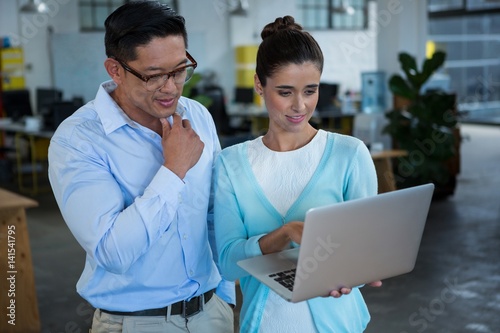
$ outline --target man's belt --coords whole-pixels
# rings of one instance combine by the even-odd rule
[[[112,311],[101,309],[101,311],[110,314],[114,315],[129,316],[166,316],[168,312],[168,308],[171,307],[170,314],[173,315],[180,315],[185,318],[192,316],[202,311],[204,304],[208,302],[212,297],[214,293],[214,289],[212,289],[199,296],[195,297],[188,301],[180,301],[169,306],[161,308],[143,310],[130,312]]]

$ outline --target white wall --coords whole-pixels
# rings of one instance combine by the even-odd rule
[[[370,22],[368,31],[342,32],[320,31],[312,33],[322,48],[326,58],[323,81],[340,83],[342,92],[347,89],[360,91],[361,87],[361,71],[385,70],[388,77],[399,70],[396,53],[405,50],[423,59],[425,52],[425,42],[427,33],[426,0],[378,0],[370,3]],[[246,17],[232,16],[225,0],[204,1],[194,0],[181,0],[179,11],[186,19],[189,36],[189,49],[198,61],[200,71],[212,70],[231,99],[235,80],[234,46],[246,44],[258,44],[260,40],[260,32],[264,25],[272,21],[279,16],[294,15],[295,11],[294,1],[286,0],[249,0],[249,12]],[[1,0],[0,5],[0,36],[11,36],[13,40],[18,40],[25,49],[26,77],[28,87],[33,91],[37,87],[46,87],[51,85],[54,76],[50,66],[49,39],[52,39],[48,30],[51,26],[54,34],[79,34],[78,9],[76,0],[47,0],[50,13],[33,15],[19,14],[17,8],[28,0]],[[102,66],[102,50],[88,49],[89,57],[95,60],[90,70],[100,70]],[[59,75],[75,75],[61,70],[56,62],[54,70]],[[63,86],[66,98],[73,97],[68,86]],[[78,88],[78,77],[74,77],[73,84],[72,89]],[[95,92],[99,82],[95,82],[88,90]],[[63,55],[69,50],[58,50]],[[95,56],[90,55],[92,51],[96,52]]]
[[[14,14],[17,12],[17,5],[16,1],[9,0],[7,1],[0,1],[0,36],[5,36],[13,34],[18,34],[18,16]]]
[[[211,72],[215,73],[217,82],[223,86],[227,92],[234,84],[234,78],[229,74],[234,66],[232,51],[228,44],[230,33],[228,22],[228,9],[224,1],[208,1],[185,0],[178,1],[179,7],[179,13],[185,17],[188,36],[188,49],[198,63],[197,72]]]
[[[379,6],[377,13],[376,20],[379,27],[379,32],[377,35],[377,68],[387,73],[387,81],[392,74],[401,72],[398,56],[400,52],[404,51],[416,57],[419,67],[425,58],[427,35],[427,0],[378,0]],[[392,106],[392,96],[388,93],[388,106]]]
[[[377,69],[377,42],[375,38],[369,37],[377,35],[377,25],[370,19],[367,30],[359,31],[347,31],[331,32],[327,31],[313,32],[313,35],[317,40],[323,51],[325,59],[325,63],[322,81],[332,83],[339,83],[341,93],[348,91],[361,91],[361,72],[374,71]],[[369,2],[369,16],[373,15],[377,8],[376,2]]]
[[[49,87],[53,86],[53,69],[57,70],[57,67],[52,68],[49,50],[50,40],[49,36],[50,34],[49,29],[55,32],[78,32],[79,29],[77,1],[65,0],[46,0],[48,11],[42,14],[28,14],[20,13],[18,9],[28,0],[5,0],[0,3],[0,36],[6,36],[10,37],[12,44],[23,48],[25,61],[25,73],[26,85],[31,91],[32,105],[35,105],[34,100],[36,87]],[[64,97],[70,98],[73,96],[65,96]]]
[[[365,38],[365,35],[375,36],[377,27],[374,22],[370,22],[368,30],[364,31],[312,31],[311,33],[315,38],[322,49],[325,59],[325,63],[322,82],[339,83],[341,91],[361,89],[361,71],[374,71],[377,67],[377,40],[373,38]],[[248,17],[230,16],[230,25],[232,32],[230,43],[233,47],[240,45],[257,44],[261,43],[260,32],[264,26],[279,17],[287,15],[294,16],[296,9],[294,1],[280,0],[275,0],[271,2],[267,0],[255,0],[250,2]],[[376,10],[377,6],[375,2],[369,2],[369,12],[373,14]],[[361,48],[350,46],[359,40],[364,42]]]

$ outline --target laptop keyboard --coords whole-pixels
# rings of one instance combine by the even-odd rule
[[[270,274],[269,276],[282,285],[291,291],[293,291],[294,280],[295,278],[296,269],[291,269],[286,271]]]

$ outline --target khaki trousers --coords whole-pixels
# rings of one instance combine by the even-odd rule
[[[183,318],[179,315],[155,316],[124,316],[108,314],[97,308],[94,314],[91,332],[94,333],[190,333],[234,333],[234,316],[232,308],[224,301],[214,294],[210,301],[204,305],[204,310],[197,314],[187,318]]]

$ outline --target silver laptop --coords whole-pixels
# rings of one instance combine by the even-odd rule
[[[272,254],[259,256],[239,261],[238,265],[287,300],[293,302],[297,302],[320,296],[326,296],[333,290],[337,290],[343,287],[354,287],[367,283],[392,277],[410,272],[414,268],[434,189],[433,183],[390,192],[366,198],[358,199],[311,209],[306,214],[302,239],[300,247]]]

